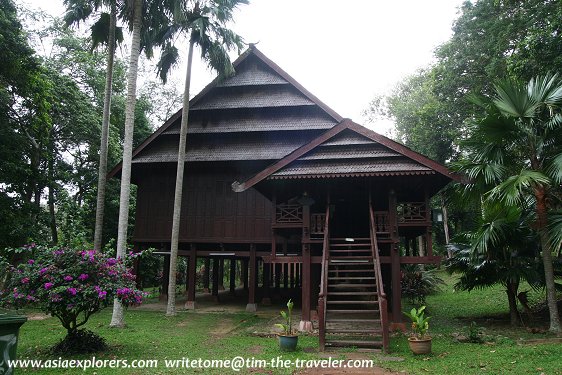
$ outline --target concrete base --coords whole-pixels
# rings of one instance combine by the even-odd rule
[[[263,297],[261,303],[263,305],[267,306],[271,306],[272,302],[271,303],[271,298],[267,297]]]
[[[246,307],[246,312],[256,312],[257,310],[257,303],[248,303]]]
[[[219,285],[218,288],[219,291],[224,291],[225,289],[224,285]]]
[[[312,332],[313,330],[313,325],[311,321],[307,321],[301,320],[299,324],[299,331],[304,332]]]
[[[210,293],[210,289],[208,288],[203,288],[203,293]]]
[[[195,310],[196,308],[196,302],[194,301],[186,301],[185,305],[185,309],[190,310]]]

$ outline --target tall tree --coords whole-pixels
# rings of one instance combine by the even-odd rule
[[[158,66],[158,71],[164,82],[171,68],[178,63],[179,51],[172,43],[176,33],[187,33],[189,40],[188,55],[183,100],[182,116],[179,140],[178,154],[171,239],[170,271],[172,275],[176,274],[182,199],[189,107],[190,86],[192,61],[195,45],[199,46],[202,59],[207,63],[209,67],[218,72],[220,77],[226,77],[234,73],[233,67],[228,52],[236,47],[239,51],[242,46],[242,38],[228,28],[227,24],[233,19],[233,12],[239,4],[247,4],[247,0],[183,0],[171,5],[171,14],[167,37]],[[175,277],[169,277],[167,313],[168,316],[176,314],[175,297],[176,281]]]
[[[134,0],[132,12],[132,34],[131,49],[129,61],[129,69],[127,75],[127,97],[125,115],[125,133],[123,145],[123,154],[121,174],[120,202],[119,211],[117,246],[117,257],[120,258],[124,256],[126,251],[127,245],[128,223],[131,185],[130,181],[131,175],[132,153],[135,110],[138,62],[140,53],[143,0]],[[110,327],[122,327],[125,325],[124,320],[124,313],[122,304],[115,298],[113,312]]]
[[[550,332],[561,333],[560,318],[558,313],[552,257],[552,252],[560,245],[553,241],[552,232],[562,231],[562,223],[553,223],[549,217],[558,201],[559,187],[562,182],[562,84],[557,75],[548,74],[530,80],[527,84],[521,84],[510,81],[503,81],[495,85],[495,95],[491,103],[482,100],[477,102],[485,108],[487,115],[473,125],[467,144],[469,153],[461,168],[471,179],[483,181],[492,187],[485,196],[488,201],[497,200],[509,206],[521,206],[529,199],[533,199],[535,218],[533,225],[539,236],[543,262],[548,305],[550,316]]]
[[[101,250],[102,240],[103,224],[105,208],[106,183],[108,152],[108,146],[110,123],[110,115],[112,91],[113,68],[115,53],[116,41],[122,41],[122,30],[117,28],[117,5],[115,1],[108,1],[109,13],[102,12],[98,19],[91,28],[92,48],[94,48],[101,43],[107,44],[107,52],[106,73],[103,110],[101,131],[100,152],[98,172],[98,178],[95,225],[94,232],[94,249]],[[67,8],[65,19],[66,25],[76,24],[84,21],[88,18],[103,5],[101,0],[91,0],[88,4],[81,0],[65,0],[65,4]]]

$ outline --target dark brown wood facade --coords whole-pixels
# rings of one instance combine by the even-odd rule
[[[435,263],[440,259],[432,255],[430,197],[453,178],[444,167],[391,140],[339,116],[305,89],[252,45],[235,63],[236,75],[222,82],[214,81],[191,101],[180,239],[180,255],[189,258],[188,307],[195,308],[195,258],[205,258],[205,288],[218,298],[219,280],[225,271],[224,260],[228,261],[231,291],[236,287],[235,270],[241,266],[242,283],[248,290],[248,310],[255,310],[260,299],[267,303],[275,292],[284,287],[302,290],[302,329],[311,330],[315,311],[321,328],[328,333],[331,313],[352,313],[330,306],[349,303],[330,296],[347,295],[355,292],[337,292],[338,280],[373,280],[375,291],[370,291],[367,284],[360,293],[371,297],[352,303],[368,305],[376,302],[378,310],[362,310],[357,312],[379,311],[383,332],[388,332],[387,312],[396,323],[401,322],[400,287],[400,265],[407,263]],[[137,207],[133,240],[137,247],[156,246],[166,255],[170,239],[180,110],[135,150],[133,156],[133,181],[138,187]],[[119,175],[118,165],[109,175]],[[214,280],[209,280],[209,269],[213,270]],[[389,343],[384,334],[381,345]]]

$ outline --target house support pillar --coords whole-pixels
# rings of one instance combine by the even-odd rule
[[[249,283],[248,281],[249,286],[248,301],[246,308],[246,312],[253,312],[257,311],[257,305],[255,301],[256,287],[257,280],[256,273],[256,264],[257,266],[256,257],[256,252],[255,245],[251,243],[250,247],[249,268]]]
[[[245,259],[241,262],[243,263],[242,272],[242,278],[243,286],[244,290],[248,290],[248,270],[249,264],[248,259]]]
[[[164,255],[163,271],[162,284],[161,288],[162,292],[160,294],[159,300],[162,301],[167,301],[168,297],[168,288],[170,273],[170,255]]]
[[[219,279],[218,288],[220,291],[225,290],[224,283],[224,258],[221,258],[219,262]]]
[[[302,307],[301,320],[299,324],[299,330],[302,331],[311,332],[313,329],[311,318],[311,280],[310,276],[311,266],[310,244],[303,244],[302,253],[302,271],[301,275],[302,279],[302,300],[301,305]]]
[[[236,259],[232,258],[231,260],[230,258],[230,286],[229,284],[230,293],[234,295],[235,294],[236,282]]]
[[[196,280],[197,258],[197,252],[196,247],[192,244],[188,261],[188,277],[187,300],[185,304],[185,308],[189,310],[194,310],[196,307],[195,297],[196,285]]]
[[[204,263],[203,283],[203,292],[205,293],[209,293],[210,291],[209,287],[210,275],[210,260],[209,258],[205,258]]]
[[[395,326],[399,326],[402,321],[401,296],[401,279],[400,256],[399,243],[397,209],[397,199],[395,191],[390,189],[389,198],[389,219],[391,227],[391,236],[392,240],[391,249],[391,279],[392,301],[392,320]]]
[[[264,261],[263,266],[263,286],[262,284],[263,292],[263,297],[261,303],[268,306],[271,305],[270,290],[270,284],[271,280],[270,275],[271,264],[265,263]]]
[[[213,261],[212,283],[212,293],[213,299],[217,302],[219,302],[218,288],[219,280],[219,258],[214,258]]]

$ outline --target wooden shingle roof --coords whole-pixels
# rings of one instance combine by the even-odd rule
[[[257,49],[253,44],[233,64],[235,68],[235,75],[225,80],[216,79],[190,100],[190,119],[189,123],[186,161],[269,160],[275,160],[284,157],[341,121],[341,117],[298,83],[289,75]],[[181,115],[181,110],[175,114],[155,132],[133,151],[133,164],[137,165],[150,163],[177,162],[177,148]],[[120,172],[121,163],[108,174],[112,177]]]
[[[456,178],[446,167],[402,145],[347,119],[336,126],[284,158],[277,161],[251,178],[244,182],[234,182],[232,186],[234,191],[242,192],[264,180],[307,178],[325,178],[381,176],[422,175],[441,175],[449,180]]]

